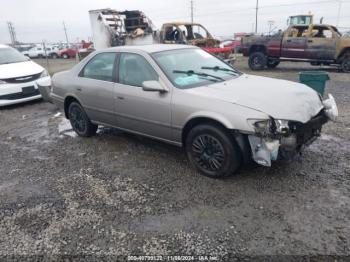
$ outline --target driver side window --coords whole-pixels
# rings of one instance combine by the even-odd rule
[[[145,81],[149,81],[153,80],[158,81],[159,77],[153,68],[145,58],[140,55],[131,53],[123,53],[120,55],[119,70],[119,83],[121,84],[139,87],[142,87],[142,83]]]

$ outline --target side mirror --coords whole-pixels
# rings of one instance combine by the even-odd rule
[[[159,81],[152,80],[150,81],[144,81],[142,84],[144,92],[145,91],[161,92],[165,92],[166,91],[164,87],[163,87]]]

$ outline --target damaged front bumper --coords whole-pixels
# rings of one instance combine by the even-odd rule
[[[294,121],[278,120],[273,120],[271,125],[267,125],[268,131],[262,132],[257,128],[257,133],[253,135],[248,135],[248,138],[251,149],[253,161],[261,165],[271,167],[271,161],[275,161],[279,158],[288,158],[300,152],[305,147],[314,142],[321,133],[322,126],[330,120],[335,121],[338,115],[338,109],[335,100],[331,94],[328,99],[323,101],[324,109],[306,123],[302,123]]]

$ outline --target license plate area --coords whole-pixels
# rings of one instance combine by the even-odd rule
[[[23,87],[22,89],[22,93],[25,95],[33,94],[36,90],[35,90],[34,86],[29,86],[27,87]]]

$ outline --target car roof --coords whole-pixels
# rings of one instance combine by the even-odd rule
[[[9,46],[2,44],[0,44],[0,48],[9,48]]]
[[[152,44],[148,45],[143,45],[125,46],[121,46],[105,49],[102,51],[142,51],[148,53],[154,53],[164,51],[174,50],[183,49],[197,48],[199,47],[188,45],[168,44]]]

